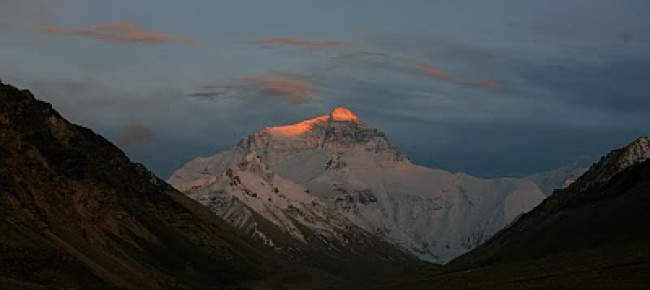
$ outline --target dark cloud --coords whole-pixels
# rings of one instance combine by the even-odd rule
[[[155,141],[154,146],[142,146],[129,148],[128,155],[135,161],[146,165],[149,169],[153,170],[157,176],[163,179],[169,178],[174,171],[180,168],[190,160],[199,156],[209,156],[232,148],[237,140],[233,140],[229,139],[224,142],[225,136],[219,135],[215,139],[208,142],[192,139],[181,139],[167,138],[161,135]]]
[[[257,44],[266,45],[282,45],[291,46],[314,47],[339,47],[348,46],[350,43],[343,41],[313,41],[305,39],[290,37],[280,37],[276,38],[270,38],[261,40],[256,42]]]
[[[542,88],[545,99],[566,107],[580,109],[591,109],[615,115],[624,115],[631,116],[644,114],[650,116],[650,104],[648,76],[650,76],[650,59],[628,59],[624,60],[609,61],[603,64],[576,66],[540,65],[530,67],[520,71],[520,75],[527,81],[529,86]]]
[[[193,97],[205,99],[209,100],[213,100],[218,97],[223,95],[226,93],[223,91],[215,91],[207,90],[203,90],[201,91],[188,94],[188,96]]]
[[[415,61],[413,64],[417,70],[426,76],[432,79],[440,80],[455,84],[472,88],[491,89],[496,89],[500,87],[502,82],[499,80],[494,80],[468,81],[460,78],[446,71],[432,65],[419,61]]]
[[[115,140],[115,144],[123,149],[128,149],[135,146],[144,145],[150,143],[154,141],[156,137],[156,133],[150,128],[146,126],[139,124],[130,124],[122,129],[120,133]]]
[[[116,124],[135,121],[131,117],[136,116],[150,120],[165,119],[165,114],[169,114],[170,108],[178,107],[182,105],[180,98],[181,92],[173,89],[149,91],[145,90],[128,89],[79,80],[46,80],[20,79],[10,76],[5,77],[0,76],[13,84],[30,90],[40,99],[49,102],[68,119],[73,122],[92,127],[104,127],[111,128]]]
[[[501,87],[502,85],[502,81],[498,80],[482,80],[484,81],[466,82],[463,84],[469,87],[474,87],[488,89],[497,89]]]
[[[484,177],[518,176],[555,168],[578,161],[585,161],[588,165],[611,150],[622,146],[641,136],[650,134],[650,130],[634,124],[642,121],[637,118],[611,122],[607,119],[585,123],[574,123],[564,116],[553,119],[554,112],[537,112],[538,116],[532,118],[504,110],[500,116],[492,113],[487,117],[479,120],[447,117],[435,118],[435,114],[442,114],[450,108],[444,107],[430,110],[433,118],[414,118],[413,114],[405,114],[401,115],[389,110],[383,111],[376,110],[355,112],[362,118],[368,121],[386,133],[390,140],[412,157],[415,163]],[[598,119],[598,117],[576,111],[574,118]],[[470,105],[466,109],[466,113],[471,114]],[[529,108],[522,108],[523,112],[532,110]],[[644,117],[645,122],[650,121],[650,117]]]
[[[189,36],[172,35],[145,29],[134,25],[128,22],[121,22],[84,28],[76,28],[56,26],[42,26],[37,29],[44,34],[76,36],[92,38],[112,43],[136,43],[157,44],[164,43],[197,44],[196,40]]]
[[[377,45],[389,51],[398,51],[403,55],[407,55],[420,60],[431,59],[448,64],[452,64],[472,66],[476,69],[487,66],[497,61],[509,58],[510,56],[497,51],[489,47],[483,46],[475,46],[464,43],[462,43],[439,37],[424,38],[426,39],[390,38],[381,38],[373,40]]]
[[[248,80],[258,86],[262,93],[266,94],[283,96],[284,97],[294,104],[301,104],[310,101],[311,97],[315,90],[315,89],[311,83],[305,80],[285,77],[250,77]]]
[[[128,152],[160,172],[167,172],[198,155],[210,155],[231,146],[241,138],[264,127],[290,123],[326,113],[334,107],[344,105],[385,133],[418,163],[485,176],[495,176],[544,170],[574,162],[576,158],[597,156],[648,132],[646,124],[650,123],[650,100],[647,96],[648,56],[648,22],[645,16],[648,0],[630,0],[624,5],[612,0],[571,0],[534,3],[512,0],[481,3],[474,1],[431,1],[408,7],[392,1],[376,5],[379,9],[368,14],[368,4],[350,2],[343,14],[336,3],[329,13],[292,12],[277,3],[257,12],[244,5],[243,13],[228,8],[211,29],[201,31],[219,41],[191,56],[180,54],[153,54],[144,49],[136,56],[129,46],[114,47],[99,53],[33,34],[33,28],[48,23],[78,23],[89,17],[109,17],[117,11],[89,13],[88,8],[67,7],[74,1],[9,0],[0,5],[0,31],[7,31],[8,25],[32,29],[12,35],[26,38],[20,45],[3,50],[5,75],[76,79],[78,83],[39,84],[37,96],[51,101],[64,115],[107,136],[117,136],[122,125],[137,122],[155,124],[156,146],[131,147]],[[61,28],[51,27],[52,33],[118,42],[111,33],[123,38],[126,29]],[[269,36],[281,30],[298,35],[342,35],[331,39],[269,38],[241,48],[241,39],[257,40],[262,32]],[[166,23],[174,17],[150,18],[147,4],[128,12],[128,17],[147,17],[147,23]],[[185,19],[174,10],[168,12],[186,23],[222,12],[199,8],[202,17],[187,12],[192,19]],[[234,78],[232,81],[187,91],[201,83]],[[36,15],[44,3],[61,11]],[[155,38],[136,38],[124,42],[161,43]],[[310,21],[299,21],[293,16],[309,14]],[[15,41],[19,37],[3,37],[0,44]],[[261,75],[238,78],[232,72]],[[84,19],[75,19],[75,14],[86,15]],[[263,27],[275,19],[273,27]],[[278,8],[277,14],[266,11]]]
[[[412,75],[416,74],[423,75],[431,79],[469,88],[492,89],[496,89],[501,87],[502,81],[494,79],[475,81],[470,81],[465,78],[457,76],[446,70],[423,61],[403,56],[397,56],[386,53],[365,51],[361,50],[353,50],[350,52],[341,54],[333,59],[330,64],[324,71],[324,73],[334,72],[348,67],[354,69],[362,68],[370,71],[366,73],[371,74],[379,69],[390,73],[403,75]]]
[[[242,99],[246,98],[250,101],[260,100],[265,101],[270,97],[278,98],[286,100],[295,105],[305,104],[311,101],[313,95],[317,90],[313,83],[305,78],[290,76],[278,75],[280,76],[257,76],[243,77],[225,85],[213,85],[203,86],[196,92],[189,94],[189,96],[213,100],[218,98],[231,99]]]

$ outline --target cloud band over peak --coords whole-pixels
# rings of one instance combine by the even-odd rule
[[[104,25],[81,28],[77,28],[58,26],[42,26],[37,29],[41,32],[47,34],[58,35],[77,36],[91,38],[111,43],[139,43],[152,44],[171,43],[186,44],[184,45],[196,44],[196,40],[191,37],[178,35],[172,35],[142,28],[134,25],[128,22],[119,22]]]
[[[349,43],[342,41],[313,41],[299,38],[289,37],[280,37],[274,38],[263,39],[257,42],[258,44],[267,45],[286,45],[291,46],[314,47],[340,47],[349,45]]]

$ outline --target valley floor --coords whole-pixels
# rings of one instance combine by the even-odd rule
[[[275,274],[264,280],[248,284],[252,289],[371,289],[387,285],[401,284],[424,279],[432,272],[439,270],[441,266],[424,262],[420,263],[380,262],[339,262],[329,266],[320,264],[318,268],[301,265],[285,265],[283,269],[279,269]]]
[[[441,273],[428,279],[410,284],[396,284],[385,289],[648,289],[650,285],[650,239],[640,242],[620,244],[594,249],[565,253],[530,261],[506,264],[502,264],[456,272]]]

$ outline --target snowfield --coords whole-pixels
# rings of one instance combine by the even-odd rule
[[[171,184],[191,197],[210,207],[214,212],[238,227],[254,233],[256,224],[251,219],[252,211],[264,217],[298,240],[302,240],[302,232],[296,223],[336,239],[344,231],[366,232],[405,249],[425,260],[444,263],[476,247],[522,214],[532,209],[544,199],[546,195],[530,180],[509,178],[495,179],[481,179],[461,173],[455,173],[415,165],[390,143],[384,134],[361,120],[346,108],[338,108],[330,114],[289,126],[269,127],[244,139],[234,148],[209,157],[196,158],[174,173],[169,180]]]

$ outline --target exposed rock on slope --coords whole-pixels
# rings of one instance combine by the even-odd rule
[[[627,168],[645,161],[650,158],[650,139],[647,137],[641,137],[636,140],[627,146],[613,151],[607,155],[601,158],[601,160],[595,164],[580,178],[576,181],[573,187],[573,191],[584,191],[592,187],[598,186],[606,183],[616,175]]]
[[[220,285],[236,285],[245,281],[262,278],[273,255],[246,237],[235,232],[232,227],[192,200],[181,194],[141,166],[133,163],[116,147],[88,129],[70,124],[52,109],[51,105],[37,100],[28,92],[0,83],[0,217],[0,288],[37,285],[80,288],[122,287],[134,289],[153,288],[177,288],[216,287]]]
[[[524,215],[516,222],[476,249],[452,261],[447,267],[447,273],[413,285],[401,285],[398,289],[420,288],[426,285],[442,285],[447,289],[476,288],[564,288],[642,289],[650,283],[650,211],[650,152],[647,138],[641,138],[624,148],[616,150],[604,157],[569,187],[556,192],[532,211]]]
[[[570,186],[553,194],[532,211],[525,215],[514,224],[497,235],[487,243],[455,261],[459,265],[466,262],[482,265],[497,262],[537,258],[547,255],[575,249],[590,248],[613,243],[625,241],[629,239],[650,238],[650,232],[644,229],[650,227],[650,213],[646,210],[650,203],[650,164],[647,160],[650,156],[650,149],[647,138],[641,138],[626,147],[614,151],[604,157]]]
[[[235,199],[248,203],[250,196],[234,193],[205,180],[220,180],[229,169],[235,168],[251,154],[255,154],[264,165],[280,180],[290,181],[294,189],[290,195],[312,200],[327,207],[323,211],[337,213],[362,230],[405,249],[425,260],[437,262],[445,262],[475,247],[521,214],[531,209],[545,197],[534,183],[518,179],[499,179],[487,180],[414,165],[394,146],[390,143],[384,134],[363,121],[346,108],[337,108],[332,113],[292,125],[267,128],[240,141],[235,148],[209,157],[194,159],[172,175],[168,181],[192,197],[200,199],[210,195],[229,200]],[[259,206],[248,206],[261,216],[275,202],[259,198]],[[307,227],[320,232],[322,227],[303,223]],[[249,187],[250,191],[260,196],[266,192],[256,192]],[[346,224],[338,217],[335,224]],[[295,208],[301,208],[300,202],[293,200],[296,204]],[[321,215],[308,208],[313,216]],[[324,227],[334,228],[339,227],[333,224]],[[215,210],[220,215],[225,215],[221,210]]]
[[[313,196],[302,186],[278,176],[267,167],[255,153],[251,152],[237,165],[216,176],[208,175],[204,178],[194,180],[183,188],[187,195],[205,205],[218,215],[238,228],[288,256],[304,262],[310,256],[317,256],[344,261],[397,260],[402,261],[413,261],[417,259],[403,250],[380,240],[355,225],[342,215]]]

